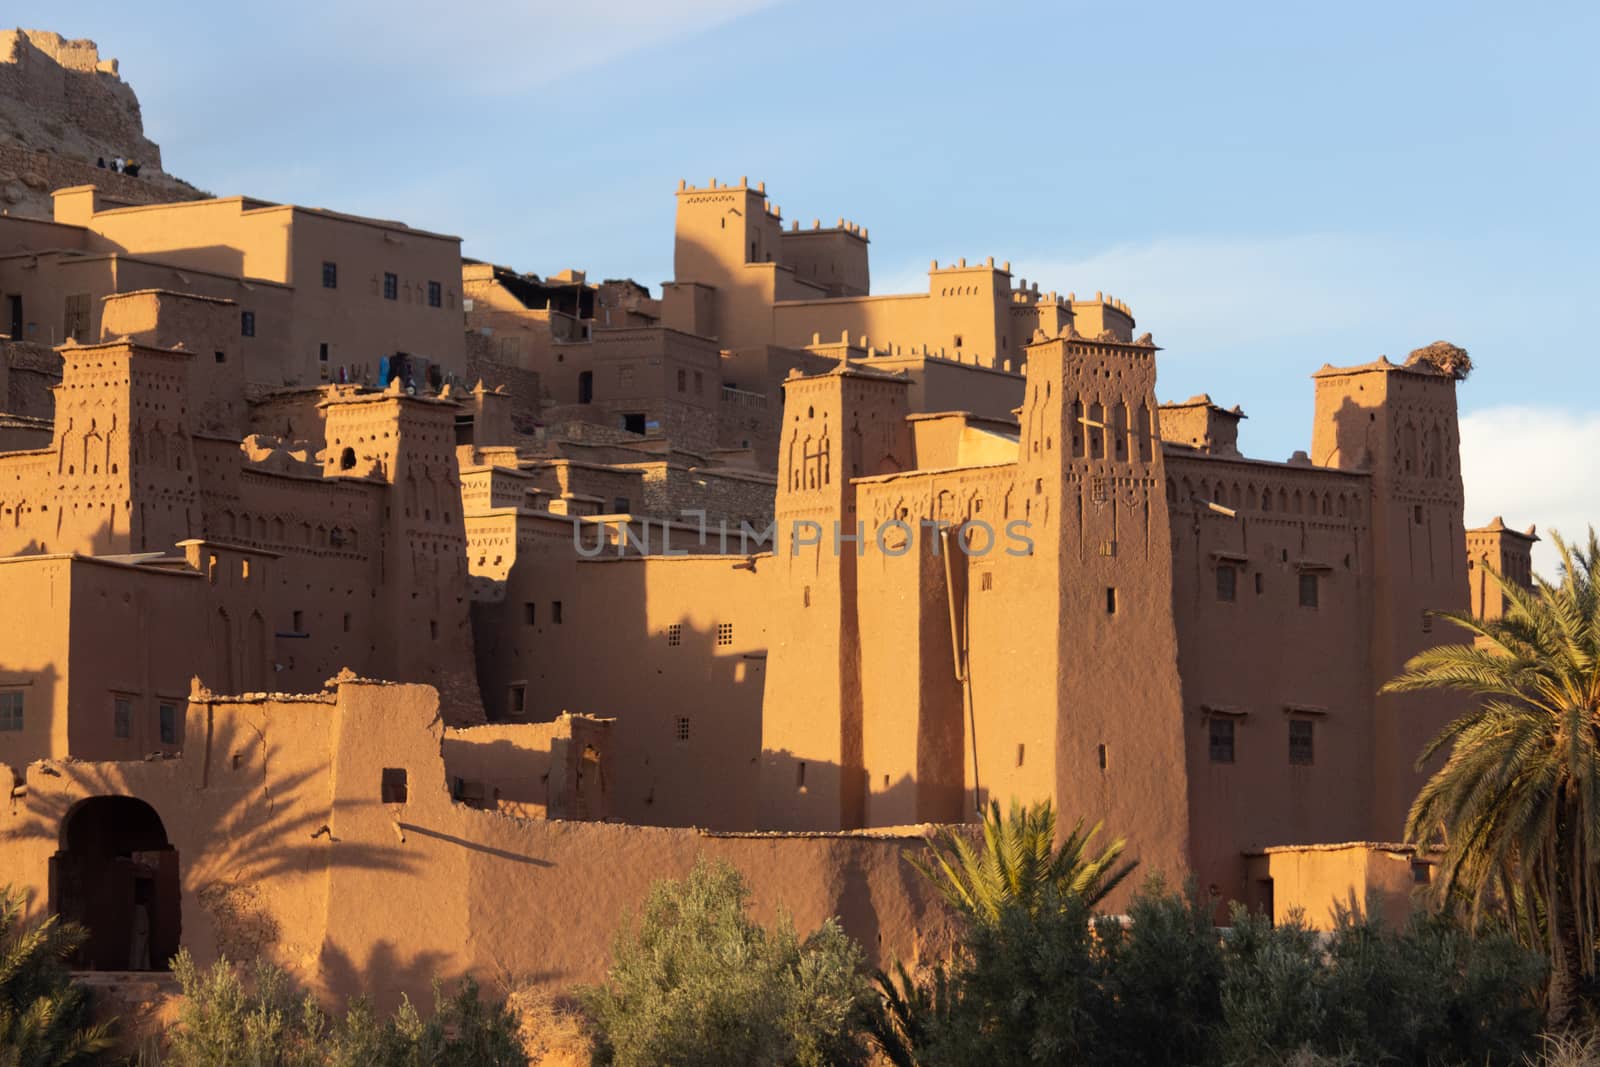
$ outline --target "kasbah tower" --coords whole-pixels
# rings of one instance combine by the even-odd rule
[[[610,933],[650,886],[708,854],[742,869],[764,916],[786,907],[804,928],[836,913],[877,963],[934,950],[949,917],[902,860],[931,824],[971,823],[988,803],[1052,801],[1063,821],[1103,822],[1151,870],[1274,915],[1302,905],[1316,923],[1349,891],[1402,897],[1429,877],[1430,857],[1395,843],[1422,777],[1413,760],[1457,707],[1438,695],[1378,696],[1411,654],[1452,637],[1429,610],[1500,611],[1482,564],[1527,584],[1533,537],[1494,523],[1465,530],[1456,398],[1466,353],[1442,342],[1376,362],[1316,370],[1310,449],[1279,463],[1241,454],[1238,408],[1157,399],[1159,347],[1121,300],[1041,291],[992,259],[931,265],[925,292],[873,293],[864,226],[787,223],[760,183],[678,186],[673,276],[656,300],[636,282],[534,275],[462,258],[460,240],[391,221],[150,184],[58,159],[52,218],[0,215],[0,600],[35,606],[0,618],[0,856],[43,909],[90,925],[85,968],[124,970],[134,884],[152,901],[152,943],[208,962],[235,946],[238,916],[277,933],[280,959],[328,994],[426,995],[420,974],[361,975],[339,966],[404,930],[406,952],[449,973],[538,972],[555,990],[602,979]],[[88,43],[16,37],[15,53],[101,69]],[[683,513],[774,532],[752,548],[694,535]]]

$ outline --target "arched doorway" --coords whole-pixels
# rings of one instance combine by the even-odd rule
[[[89,937],[71,962],[75,968],[91,970],[166,970],[179,947],[181,927],[178,857],[155,810],[142,800],[122,795],[87,798],[70,809],[62,823],[59,851],[50,860],[50,891],[53,911],[67,921],[77,921],[89,931]]]

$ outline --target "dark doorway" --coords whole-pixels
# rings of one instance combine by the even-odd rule
[[[646,416],[642,413],[626,413],[621,416],[623,429],[627,432],[642,435],[646,434]]]
[[[25,340],[23,333],[24,329],[23,314],[23,297],[19,294],[10,294],[8,298],[9,322],[10,337],[14,340]]]
[[[579,373],[578,386],[578,404],[590,404],[593,399],[593,371],[584,371]]]
[[[81,923],[89,932],[88,939],[70,962],[74,968],[91,970],[166,970],[179,947],[181,929],[178,854],[169,843],[161,819],[150,805],[134,797],[92,797],[74,806],[63,820],[60,851],[50,860],[50,891],[53,910],[65,920]]]

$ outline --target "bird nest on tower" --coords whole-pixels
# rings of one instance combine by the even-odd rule
[[[1444,341],[1437,341],[1410,353],[1405,363],[1406,367],[1426,367],[1457,380],[1465,380],[1472,371],[1472,363],[1466,350]]]

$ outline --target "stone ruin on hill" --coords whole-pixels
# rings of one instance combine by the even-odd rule
[[[140,105],[132,88],[120,78],[116,59],[102,59],[93,40],[68,40],[50,31],[15,29],[0,32],[0,211],[49,219],[52,213],[51,190],[93,183],[110,197],[133,203],[160,202],[201,198],[206,194],[162,171],[159,147],[144,135]],[[138,177],[99,168],[97,160],[109,162],[118,157],[138,163]]]

